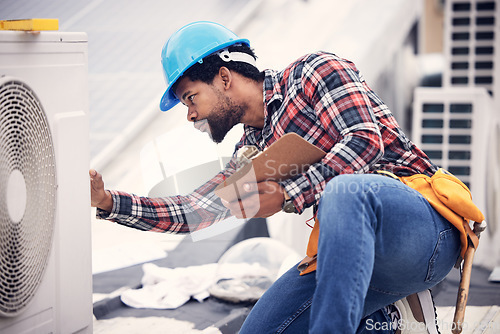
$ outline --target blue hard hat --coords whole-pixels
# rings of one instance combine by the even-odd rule
[[[241,39],[231,31],[223,26],[214,22],[202,21],[191,23],[181,28],[169,38],[162,49],[161,58],[167,88],[160,102],[160,109],[165,112],[175,106],[179,101],[172,90],[172,87],[175,83],[183,74],[188,69],[197,62],[201,62],[203,58],[211,54],[224,48],[237,43],[250,44],[247,39]]]

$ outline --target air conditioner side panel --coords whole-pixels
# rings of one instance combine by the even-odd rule
[[[56,170],[58,183],[56,217],[53,244],[43,281],[32,302],[23,313],[14,318],[0,318],[0,333],[44,333],[48,332],[61,333],[92,333],[92,291],[90,202],[88,177],[89,159],[88,132],[88,85],[87,44],[83,34],[58,33],[41,33],[37,36],[18,32],[0,32],[0,76],[7,75],[23,81],[34,91],[40,101],[48,119],[56,153]]]
[[[58,144],[56,156],[60,158],[57,162],[59,186],[58,190],[59,222],[58,234],[55,238],[55,245],[57,266],[58,308],[62,311],[57,313],[61,333],[74,333],[86,328],[90,334],[92,327],[92,299],[91,262],[91,237],[89,232],[90,222],[90,199],[88,173],[89,156],[88,149],[88,116],[82,111],[76,111],[72,113],[64,113],[57,115],[54,127]],[[63,310],[72,310],[67,313]]]

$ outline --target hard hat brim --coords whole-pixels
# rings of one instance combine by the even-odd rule
[[[163,111],[167,111],[172,108],[180,102],[175,95],[174,96],[171,92],[170,86],[165,92],[162,97],[160,103],[160,110]]]

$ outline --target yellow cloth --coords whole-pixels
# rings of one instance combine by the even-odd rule
[[[444,169],[440,169],[431,177],[422,174],[418,174],[406,177],[396,177],[392,173],[384,172],[396,178],[400,179],[403,183],[421,193],[429,202],[431,206],[459,230],[461,241],[461,257],[463,257],[468,246],[469,237],[475,248],[478,246],[478,238],[471,229],[469,223],[470,220],[480,223],[484,220],[484,216],[473,202],[470,191],[466,185],[457,178]],[[306,253],[307,257],[303,260],[299,266],[302,275],[312,272],[316,270],[316,259],[319,233],[320,229],[318,219],[310,235]]]

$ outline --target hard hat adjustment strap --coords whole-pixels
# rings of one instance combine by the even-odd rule
[[[218,52],[217,51],[218,56],[224,61],[227,62],[231,61],[242,62],[249,64],[255,67],[257,67],[255,58],[249,54],[241,52],[230,52],[226,49],[223,50]]]

